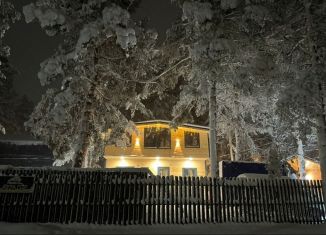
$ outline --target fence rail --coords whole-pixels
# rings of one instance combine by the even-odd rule
[[[13,168],[0,170],[0,177],[6,177],[11,176],[11,180],[3,183],[10,191],[0,191],[0,221],[17,222],[49,222],[70,223],[74,222],[104,224],[185,224],[189,223],[262,222],[318,223],[323,223],[325,218],[325,209],[321,181],[277,180],[255,179],[228,179],[201,177],[169,177],[147,176],[143,174],[121,173],[115,173],[102,170],[65,170],[43,169],[21,169]],[[29,192],[19,190],[11,191],[9,186],[22,184],[20,178],[33,177],[33,189]]]

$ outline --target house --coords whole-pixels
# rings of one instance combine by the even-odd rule
[[[49,167],[53,165],[54,159],[52,152],[47,145],[40,141],[30,140],[0,140],[0,165],[8,165],[20,167]]]
[[[319,162],[316,161],[307,157],[305,157],[305,165],[306,179],[309,180],[321,180],[321,173],[320,166]],[[292,157],[287,160],[287,161],[294,171],[295,175],[296,173],[298,178],[299,178],[299,161],[298,156],[292,156]]]
[[[171,175],[178,176],[206,176],[208,173],[209,151],[209,139],[208,141],[209,128],[205,126],[194,125],[190,124],[184,124],[176,129],[170,128],[170,121],[158,120],[150,120],[152,121],[135,122],[139,134],[133,133],[130,137],[130,143],[127,147],[106,146],[105,150],[106,168],[129,167],[141,168],[145,167],[149,168],[154,175],[167,176]]]

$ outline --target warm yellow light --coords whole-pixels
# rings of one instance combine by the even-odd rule
[[[135,142],[135,146],[138,147],[140,146],[140,142],[139,137],[137,137]]]
[[[314,179],[313,175],[309,174],[308,173],[305,177],[306,180],[313,180]]]
[[[121,167],[127,167],[128,165],[128,163],[122,155],[120,158],[120,160],[118,166]]]
[[[154,172],[152,173],[157,174],[157,171],[158,167],[162,166],[161,161],[160,163],[160,158],[158,157],[156,157],[156,161],[153,161],[152,163],[152,167],[154,171]]]
[[[194,164],[192,160],[192,158],[187,159],[189,160],[184,161],[184,168],[194,168]]]
[[[305,168],[307,168],[311,167],[311,165],[310,161],[306,160],[305,161]]]
[[[176,139],[176,146],[174,147],[179,148],[180,148],[180,139]]]

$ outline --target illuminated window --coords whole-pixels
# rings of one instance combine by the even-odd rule
[[[196,177],[197,175],[197,168],[183,168],[183,177]]]
[[[171,138],[170,129],[168,128],[158,128],[155,127],[151,128],[145,128],[144,131],[144,147],[147,148],[171,148]]]
[[[157,175],[163,177],[161,176],[165,176],[165,177],[170,175],[170,168],[168,167],[159,167],[158,166]]]
[[[193,132],[185,131],[184,135],[185,137],[185,147],[188,148],[199,148],[200,146],[200,138],[199,133]]]

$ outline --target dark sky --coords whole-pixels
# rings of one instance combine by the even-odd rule
[[[25,94],[36,104],[40,99],[46,88],[41,86],[37,77],[37,73],[40,67],[41,62],[53,54],[62,40],[62,37],[58,36],[51,37],[47,36],[37,23],[32,23],[26,24],[22,16],[22,20],[12,26],[5,36],[5,43],[11,47],[10,63],[18,70],[18,74],[14,78],[14,89],[20,94]],[[134,19],[140,19],[145,17],[149,18],[148,26],[157,30],[161,39],[165,37],[165,32],[176,19],[180,16],[181,12],[176,6],[171,4],[171,0],[142,0],[141,4],[133,16]],[[20,12],[24,5],[29,4],[33,0],[11,0],[15,5]]]
[[[20,21],[12,25],[10,29],[6,34],[4,39],[5,43],[11,47],[11,55],[9,59],[11,64],[18,70],[18,74],[14,78],[14,88],[18,94],[25,95],[36,104],[40,101],[42,95],[46,90],[47,88],[40,85],[37,75],[40,67],[40,63],[52,55],[63,39],[61,36],[50,37],[45,34],[38,23],[32,23],[26,24],[23,16]],[[158,31],[160,40],[164,39],[165,35],[165,32],[171,25],[181,14],[181,10],[171,3],[171,0],[142,0],[141,4],[132,16],[133,20],[142,19],[145,17],[149,17],[149,21],[147,25],[150,28],[154,28]],[[25,133],[19,133],[11,135],[0,135],[0,139],[28,139],[33,138]],[[7,0],[13,2],[18,11],[22,12],[22,6],[33,2],[33,0]]]

